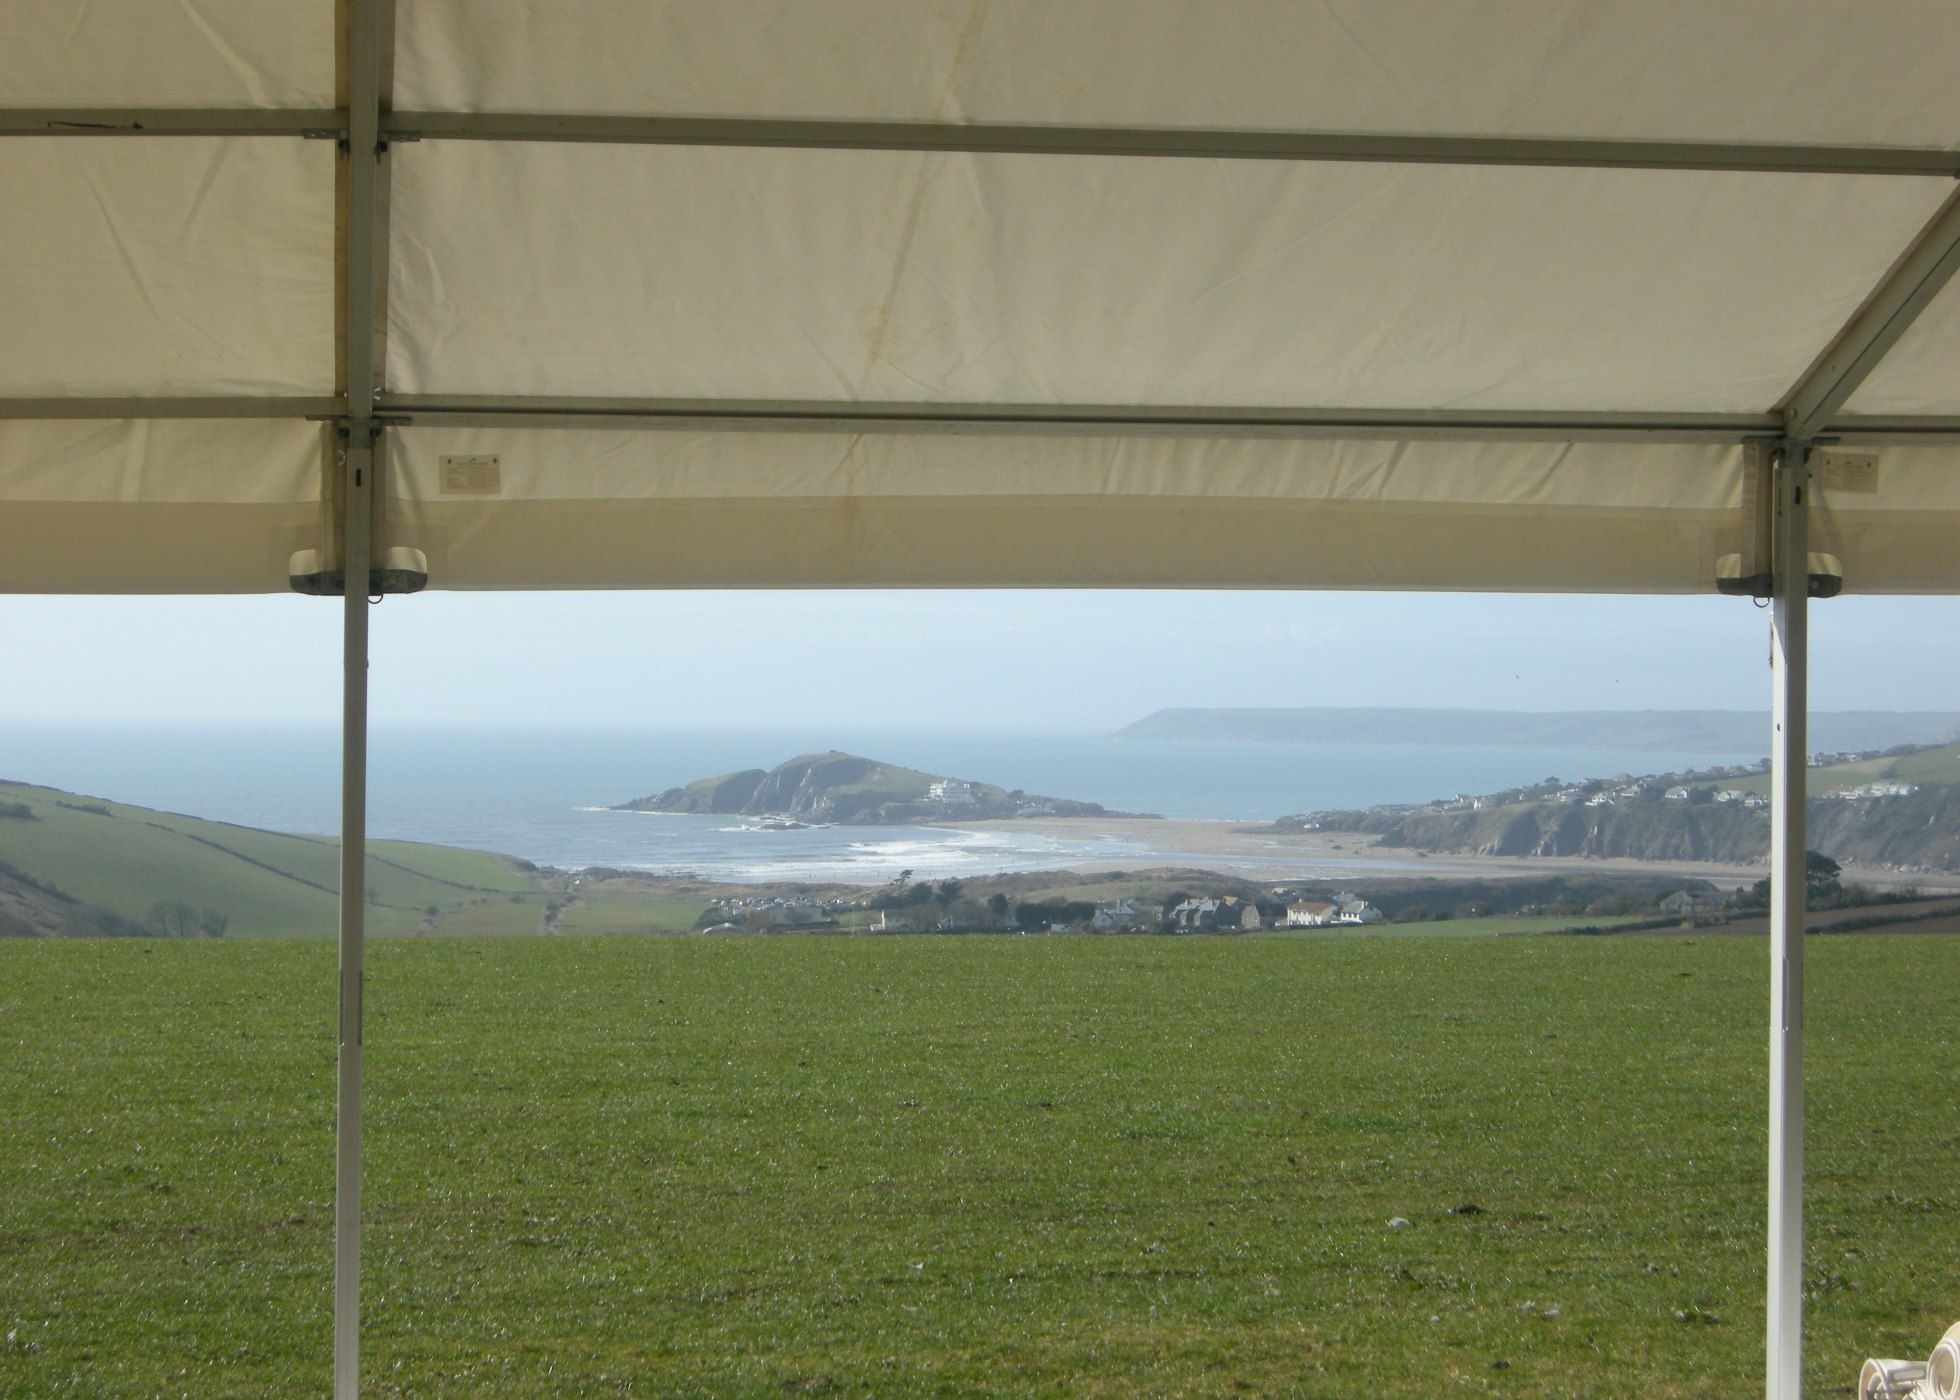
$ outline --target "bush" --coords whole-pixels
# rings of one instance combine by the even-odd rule
[[[200,915],[196,908],[182,901],[160,901],[154,903],[147,912],[144,922],[147,929],[158,937],[190,937],[200,930]]]
[[[1805,852],[1806,878],[1806,908],[1830,907],[1839,902],[1844,892],[1840,882],[1841,867],[1837,861],[1814,850]],[[1770,880],[1767,876],[1736,896],[1737,907],[1767,908],[1770,901]]]
[[[1014,921],[1022,928],[1044,928],[1050,925],[1083,922],[1093,918],[1097,908],[1094,903],[1059,899],[1024,901],[1014,906]]]

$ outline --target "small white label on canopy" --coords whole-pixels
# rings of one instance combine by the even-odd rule
[[[496,455],[445,455],[439,457],[440,491],[442,495],[468,495],[493,496],[501,494],[501,476],[500,457]]]

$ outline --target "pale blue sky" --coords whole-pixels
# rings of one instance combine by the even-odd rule
[[[823,592],[431,594],[385,602],[374,611],[373,714],[376,722],[680,727],[865,726],[1103,730],[1170,705],[1406,705],[1508,708],[1753,708],[1767,705],[1767,612],[1732,599],[1279,592]],[[179,720],[332,723],[338,711],[338,604],[294,598],[0,598],[0,720]],[[1960,709],[1960,599],[1838,599],[1813,607],[1813,701],[1819,708]]]

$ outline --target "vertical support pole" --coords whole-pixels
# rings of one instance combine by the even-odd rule
[[[349,436],[342,453],[344,519],[341,557],[345,581],[343,601],[343,709],[341,795],[334,1278],[334,1394],[337,1400],[353,1400],[359,1388],[362,1084],[369,607],[366,594],[372,553],[373,444],[364,424],[358,437]]]
[[[1803,970],[1806,876],[1805,810],[1807,763],[1808,443],[1786,441],[1773,473],[1773,727],[1770,877],[1771,1009],[1769,1096],[1767,1400],[1800,1400],[1802,1385],[1803,1191]]]
[[[392,67],[393,0],[340,0],[341,54],[337,83],[347,111],[347,136],[337,192],[340,243],[339,372],[346,405],[340,485],[344,647],[334,1291],[334,1397],[352,1400],[358,1395],[360,1351],[362,1073],[369,628],[368,606],[377,495],[377,434],[372,411],[385,335],[387,157],[380,135],[380,116]]]

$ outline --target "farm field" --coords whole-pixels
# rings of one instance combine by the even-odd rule
[[[677,933],[690,931],[708,905],[705,899],[666,898],[643,894],[635,898],[580,897],[566,907],[557,924],[558,932],[565,934],[622,934]]]
[[[1806,773],[1806,793],[1813,797],[1840,788],[1848,788],[1879,780],[1908,781],[1918,783],[1960,783],[1960,743],[1927,748],[1915,753],[1891,757],[1881,757],[1808,769]],[[1770,792],[1770,778],[1766,773],[1695,784],[1713,789],[1729,788],[1764,795]]]
[[[1737,937],[1347,939],[1333,936],[1236,938],[424,938],[369,945],[365,1382],[373,1394],[878,1394],[1711,1396],[1760,1389],[1767,945]],[[0,1394],[320,1394],[329,1380],[334,948],[324,940],[12,940],[0,944]],[[1960,983],[1960,939],[1879,934],[1811,941],[1808,1389],[1845,1394],[1864,1354],[1916,1355],[1960,1314],[1959,1136],[1940,1112],[1960,1074],[1954,1021],[1871,1011]]]
[[[0,802],[17,814],[0,817],[0,865],[25,871],[46,887],[140,924],[157,900],[179,900],[194,908],[213,907],[227,916],[229,937],[331,935],[337,927],[339,843],[329,838],[284,834],[99,799],[28,784],[0,782]],[[380,840],[368,845],[368,928],[377,934],[413,932],[432,909],[442,912],[535,893],[536,883],[510,860],[496,855],[418,843]]]

